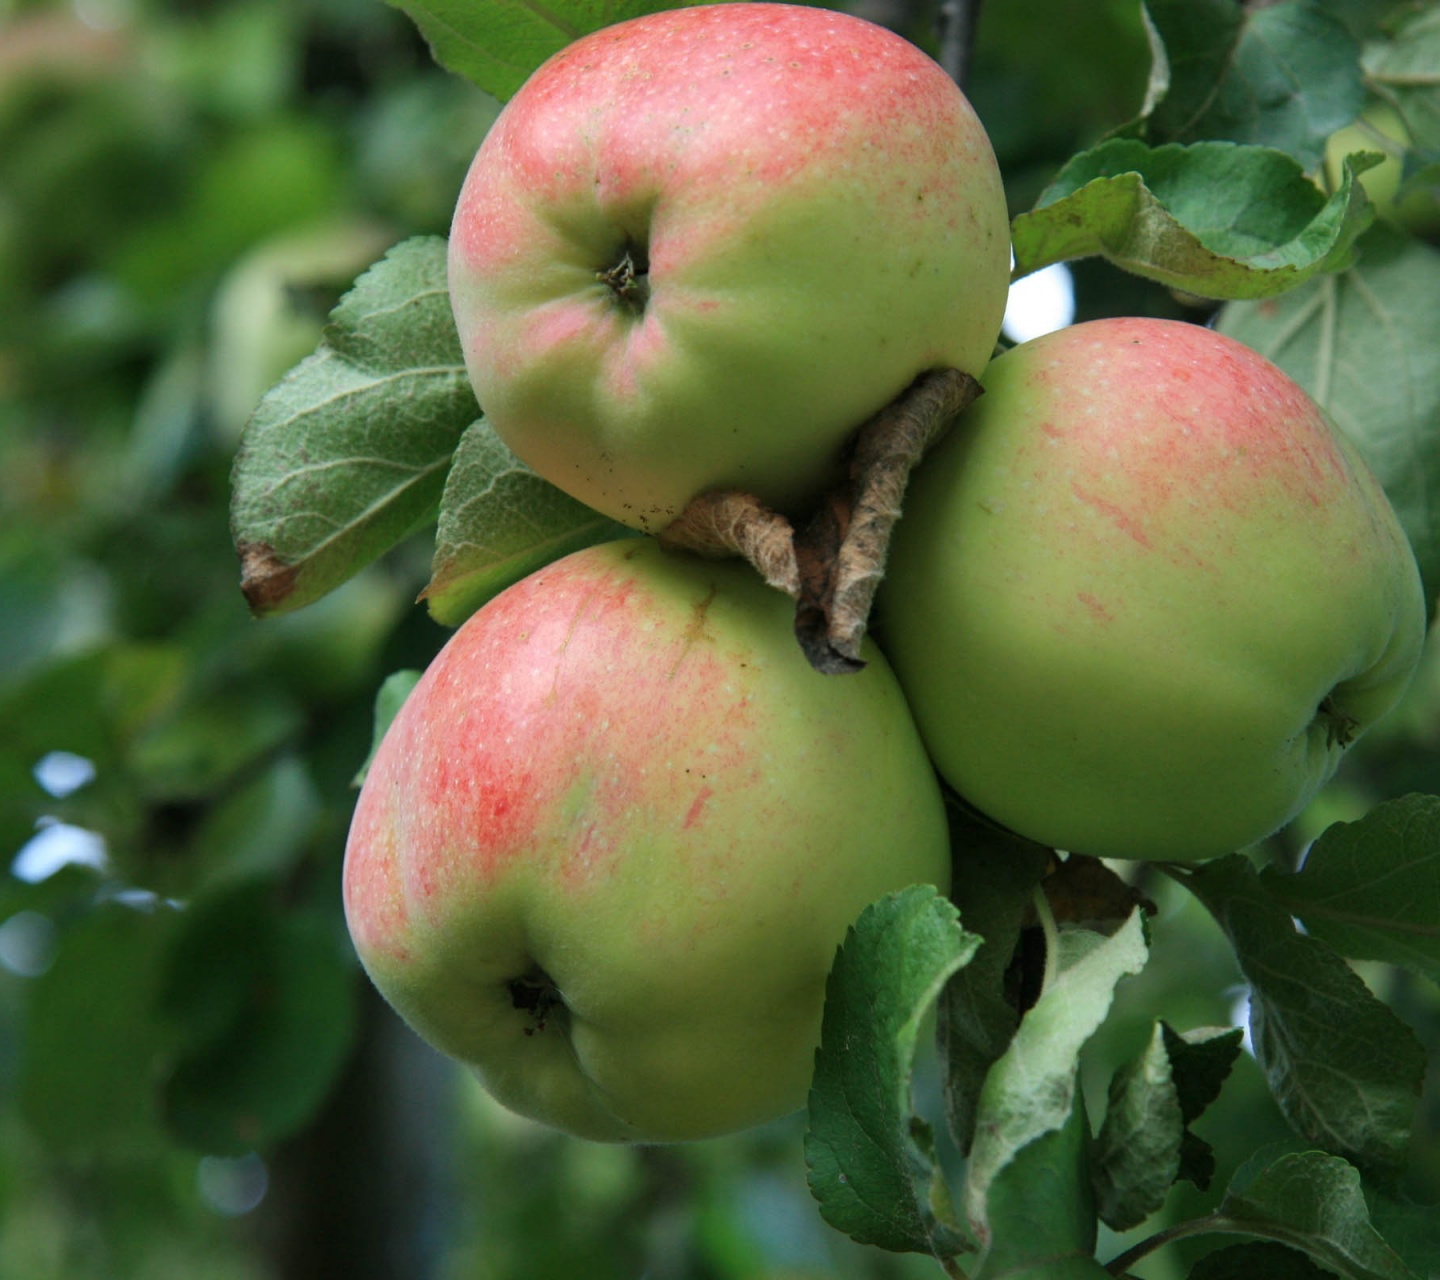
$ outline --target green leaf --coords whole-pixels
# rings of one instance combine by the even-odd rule
[[[1364,41],[1381,36],[1404,15],[1415,10],[1414,0],[1317,0],[1319,7],[1345,24],[1356,38]]]
[[[542,6],[518,0],[388,0],[410,16],[430,44],[434,57],[443,67],[466,78],[501,101],[510,97],[542,62],[578,37],[617,22],[658,10],[678,7],[674,0],[554,0]]]
[[[1373,1224],[1388,1243],[1415,1272],[1432,1278],[1440,1275],[1440,1216],[1434,1204],[1421,1204],[1406,1200],[1392,1199],[1367,1187],[1367,1199]]]
[[[1390,38],[1367,46],[1363,63],[1367,80],[1400,110],[1417,146],[1427,149],[1440,148],[1440,8],[1421,7],[1397,28]]]
[[[420,679],[423,673],[418,670],[407,669],[391,673],[382,683],[376,695],[374,706],[372,742],[366,759],[352,781],[354,787],[362,786],[371,763],[388,729],[404,702]]]
[[[1303,923],[1308,933],[1350,958],[1377,960],[1406,967],[1440,984],[1440,796],[1413,795],[1376,806],[1357,822],[1334,824],[1310,848],[1301,871],[1288,874],[1267,867],[1260,878],[1266,890]]]
[[[1372,1226],[1358,1170],[1344,1160],[1320,1151],[1286,1154],[1258,1173],[1247,1186],[1230,1188],[1216,1212],[1217,1229],[1261,1236],[1302,1250],[1322,1266],[1349,1280],[1418,1280]]]
[[[1116,984],[1122,977],[1139,972],[1147,957],[1142,911],[1137,908],[1116,933],[1109,937],[1080,929],[1059,934],[1058,969],[1032,1009],[1025,1014],[1007,1050],[991,1069],[981,1094],[975,1138],[970,1155],[965,1193],[966,1216],[984,1252],[981,1275],[1008,1274],[1063,1257],[1083,1258],[1094,1254],[1094,1212],[1087,1212],[1090,1178],[1069,1165],[1062,1166],[1056,1180],[1045,1186],[1046,1209],[1038,1201],[1021,1217],[1014,1216],[1015,1192],[1034,1174],[1020,1158],[1027,1149],[1077,1122],[1079,1054],[1109,1012]],[[985,1270],[990,1253],[1004,1259],[1004,1270]],[[1036,1218],[1045,1218],[1051,1225],[1037,1234]]]
[[[445,241],[435,236],[404,241],[361,278],[333,312],[322,346],[267,393],[247,427],[233,476],[232,533],[243,562],[242,588],[257,615],[297,608],[322,596],[434,517],[452,454],[476,411],[448,301]]]
[[[1109,1091],[1109,1104],[1093,1154],[1097,1213],[1114,1230],[1128,1230],[1162,1207],[1172,1183],[1184,1179],[1206,1189],[1215,1169],[1212,1148],[1188,1128],[1216,1098],[1241,1049],[1242,1033],[1238,1028],[1203,1028],[1183,1034],[1158,1021],[1144,1050],[1114,1074]]]
[[[442,496],[431,580],[422,594],[434,619],[443,625],[457,625],[500,590],[559,557],[595,543],[634,535],[634,531],[594,511],[544,480],[513,455],[483,417],[465,430],[455,454]]]
[[[1151,54],[1151,67],[1146,95],[1139,117],[1121,132],[1158,141],[1189,141],[1184,131],[1203,112],[1207,98],[1224,75],[1233,56],[1244,22],[1244,12],[1230,0],[1142,0],[1141,7]]]
[[[190,843],[195,879],[208,886],[241,878],[284,875],[296,865],[323,818],[323,802],[304,762],[287,752],[255,778],[223,796],[207,810]]]
[[[1201,1258],[1189,1272],[1186,1280],[1255,1280],[1258,1276],[1268,1280],[1329,1280],[1335,1273],[1321,1268],[1305,1253],[1278,1243],[1262,1242],[1227,1246]]]
[[[1177,1097],[1185,1130],[1182,1136],[1177,1180],[1189,1181],[1202,1190],[1207,1189],[1214,1173],[1215,1161],[1210,1145],[1197,1137],[1189,1128],[1216,1099],[1242,1048],[1243,1032],[1239,1027],[1201,1028],[1179,1034],[1167,1025],[1162,1024]]]
[[[1243,10],[1228,0],[1145,0],[1155,65],[1141,123],[1148,139],[1164,142],[1224,140],[1271,148],[1292,155],[1307,172],[1319,166],[1328,136],[1358,116],[1365,98],[1359,46],[1343,22],[1316,4],[1298,0]]]
[[[291,698],[256,683],[233,681],[227,686],[196,691],[135,737],[127,761],[134,781],[148,798],[161,800],[201,800],[300,733],[303,715]]]
[[[954,858],[952,898],[964,904],[966,925],[985,939],[973,959],[947,982],[938,1003],[937,1038],[944,1070],[946,1111],[950,1133],[962,1154],[970,1150],[980,1092],[991,1065],[1003,1054],[1020,1022],[1019,1000],[1007,992],[1006,976],[1021,936],[1021,926],[1051,857],[1050,851],[987,826],[952,805],[949,810]]]
[[[1411,1031],[1374,995],[1339,956],[1321,942],[1298,932],[1285,908],[1269,897],[1249,861],[1238,853],[1181,874],[1228,935],[1251,991],[1251,1027],[1256,1056],[1284,1116],[1304,1139],[1353,1160],[1377,1176],[1392,1176],[1403,1163],[1425,1068],[1425,1053]]]
[[[1279,151],[1221,141],[1154,147],[1119,137],[1071,159],[1041,196],[1035,209],[1016,218],[1012,228],[1016,278],[1055,262],[1099,254],[1128,272],[1198,296],[1222,299],[1267,297],[1293,288],[1318,273],[1338,270],[1351,262],[1353,241],[1373,218],[1373,210],[1354,177],[1357,167],[1349,160],[1341,187],[1328,199],[1306,177],[1298,162]]]
[[[153,1008],[165,947],[178,918],[167,906],[145,911],[108,901],[62,930],[52,966],[26,986],[18,1095],[24,1117],[42,1139],[57,1150],[84,1153],[131,1154],[157,1146],[161,1134],[153,1089],[154,1066],[166,1040]]]
[[[1145,1049],[1116,1072],[1109,1087],[1109,1105],[1097,1137],[1093,1159],[1097,1213],[1106,1224],[1119,1232],[1134,1227],[1160,1208],[1179,1172],[1184,1122],[1172,1073],[1164,1028],[1158,1022]]]
[[[1108,1280],[1108,1274],[1094,1257],[1096,1232],[1089,1163],[1090,1134],[1081,1090],[1074,1088],[1071,1111],[1062,1126],[1025,1146],[991,1184],[987,1196],[987,1213],[994,1232],[973,1280]]]
[[[961,928],[955,907],[929,886],[916,886],[880,899],[864,911],[841,946],[828,982],[821,1041],[809,1102],[810,1126],[804,1141],[810,1188],[826,1221],[855,1240],[898,1252],[913,1251],[949,1258],[968,1247],[952,1218],[942,1172],[936,1164],[930,1127],[912,1114],[910,1075],[920,1025],[946,980],[975,954],[981,939]]]
[[[1416,552],[1430,601],[1440,594],[1440,455],[1433,443],[1440,426],[1440,349],[1433,337],[1440,329],[1440,251],[1389,228],[1377,226],[1360,241],[1358,261],[1342,275],[1316,280],[1283,297],[1261,303],[1231,303],[1221,311],[1216,327],[1271,359],[1311,394],[1355,445],[1382,483]]]
[[[355,970],[342,943],[343,932],[315,910],[276,907],[270,887],[260,882],[229,891],[191,908],[168,957],[159,1006],[175,1031],[178,1047],[162,1087],[166,1120],[176,1137],[193,1147],[216,1154],[239,1155],[290,1135],[308,1121],[329,1090],[351,1044],[356,1012]]]

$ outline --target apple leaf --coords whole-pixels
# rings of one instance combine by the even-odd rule
[[[1317,1150],[1282,1155],[1247,1182],[1238,1174],[1215,1213],[1215,1229],[1258,1236],[1301,1249],[1324,1268],[1348,1280],[1419,1280],[1373,1227],[1357,1169],[1343,1159]]]
[[[1305,1253],[1286,1245],[1269,1242],[1255,1242],[1226,1246],[1202,1257],[1188,1273],[1187,1280],[1255,1280],[1259,1276],[1269,1280],[1332,1280],[1334,1272],[1320,1267]]]
[[[1290,290],[1318,273],[1339,270],[1351,261],[1353,241],[1373,218],[1373,210],[1354,176],[1367,165],[1351,158],[1339,189],[1328,198],[1307,179],[1299,162],[1279,151],[1227,142],[1202,142],[1151,147],[1136,140],[1116,137],[1069,160],[1032,210],[1015,218],[1012,229],[1016,279],[1058,261],[1099,254],[1126,271],[1188,293],[1216,299],[1260,298]]]
[[[376,695],[374,706],[372,739],[369,751],[364,762],[352,780],[352,786],[358,787],[362,785],[381,742],[404,702],[419,681],[423,673],[417,670],[407,669],[391,673],[382,683]]]
[[[1052,855],[1049,849],[1022,840],[983,823],[952,803],[948,808],[954,857],[952,897],[964,904],[966,924],[985,939],[970,963],[958,971],[943,988],[937,1010],[937,1039],[945,1075],[946,1115],[952,1137],[962,1154],[970,1150],[980,1092],[991,1065],[1003,1054],[1021,1019],[1020,995],[1007,991],[1006,977],[1020,942],[1022,925]]]
[[[1069,1258],[1080,1274],[1088,1274],[1083,1260],[1094,1256],[1095,1224],[1088,1173],[1069,1160],[1072,1144],[1089,1145],[1078,1081],[1079,1052],[1107,1016],[1120,978],[1140,971],[1147,958],[1143,913],[1138,907],[1112,936],[1079,929],[1060,931],[1050,979],[1034,1005],[1025,1013],[1007,1049],[990,1070],[981,1093],[964,1195],[966,1216],[983,1251],[979,1275],[1063,1274],[1040,1269],[1042,1260],[1054,1267]]]
[[[1238,1028],[1205,1028],[1182,1034],[1158,1021],[1144,1050],[1117,1071],[1110,1084],[1108,1109],[1096,1140],[1093,1158],[1097,1213],[1114,1230],[1129,1230],[1161,1207],[1173,1182],[1186,1179],[1205,1190],[1214,1172],[1214,1156],[1209,1146],[1188,1128],[1216,1098],[1240,1050],[1242,1035]]]
[[[1134,1227],[1161,1207],[1179,1172],[1184,1125],[1163,1026],[1157,1022],[1145,1050],[1117,1071],[1110,1082],[1106,1115],[1098,1133],[1093,1157],[1096,1211],[1105,1223],[1119,1232]]]
[[[1147,916],[1153,916],[1156,906],[1099,858],[1071,853],[1051,867],[1042,884],[1046,898],[1056,921],[1109,934],[1126,921],[1137,906],[1143,908]]]
[[[634,531],[598,513],[546,482],[513,455],[482,416],[465,431],[456,450],[442,496],[431,579],[422,594],[434,619],[443,625],[458,625],[495,593],[552,560],[594,543],[634,535]]]
[[[1440,1215],[1433,1204],[1423,1204],[1389,1197],[1367,1187],[1367,1199],[1373,1224],[1387,1242],[1415,1272],[1428,1277],[1440,1276]]]
[[[1090,1135],[1082,1094],[1077,1083],[1071,1094],[1072,1107],[1061,1126],[1024,1146],[989,1185],[985,1209],[992,1237],[974,1274],[974,1280],[1105,1280],[1109,1274],[1095,1259],[1096,1229],[1088,1160]]]
[[[1440,984],[1440,796],[1414,795],[1376,806],[1357,822],[1333,824],[1310,848],[1301,871],[1291,874],[1267,867],[1261,877],[1265,889],[1305,926],[1307,932],[1348,957],[1375,960],[1406,967]]]
[[[357,281],[333,312],[320,347],[266,393],[245,431],[232,479],[232,532],[243,563],[242,587],[253,611],[261,615],[294,609],[318,599],[434,517],[453,451],[476,412],[447,295],[445,241],[438,237],[419,237],[399,244]]]
[[[1351,122],[1361,111],[1365,97],[1359,46],[1342,21],[1306,0],[1243,9],[1229,0],[1146,0],[1145,10],[1154,63],[1146,102],[1136,128],[1154,142],[1231,141],[1276,149],[1293,156],[1307,172],[1320,164],[1329,135]]]
[[[356,1023],[355,969],[336,926],[315,910],[276,909],[270,885],[258,881],[235,888],[189,908],[169,954],[159,1000],[161,1012],[176,1029],[178,1045],[162,1086],[165,1115],[173,1134],[192,1147],[215,1154],[240,1155],[289,1135],[309,1119],[329,1090],[349,1048]]]
[[[882,898],[864,911],[840,948],[828,982],[821,1041],[809,1102],[810,1126],[804,1141],[810,1188],[826,1221],[855,1240],[897,1252],[920,1252],[950,1258],[970,1247],[954,1220],[943,1175],[936,1161],[931,1128],[912,1113],[910,1075],[920,1025],[946,980],[974,956],[981,939],[960,927],[957,909],[930,886],[916,886]]]
[[[1313,396],[1357,447],[1383,485],[1414,548],[1431,602],[1440,594],[1440,457],[1432,442],[1440,421],[1440,349],[1433,337],[1440,329],[1440,251],[1387,227],[1376,227],[1359,242],[1357,262],[1342,275],[1315,280],[1282,297],[1258,303],[1231,303],[1222,309],[1216,327],[1274,361]]]
[[[1440,149],[1440,10],[1432,6],[1419,9],[1396,29],[1389,39],[1374,42],[1367,46],[1364,56],[1365,79],[1384,97],[1395,105],[1403,117],[1417,146],[1429,150]]]
[[[543,61],[580,36],[609,25],[663,9],[682,7],[684,0],[568,0],[551,0],[543,6],[521,0],[388,0],[412,19],[431,46],[432,54],[442,67],[466,78],[497,99],[507,100]]]
[[[15,1092],[26,1124],[52,1151],[88,1155],[113,1151],[132,1154],[152,1144],[161,1131],[152,1082],[154,1062],[165,1040],[151,1014],[169,937],[179,917],[172,910],[140,911],[110,901],[73,919],[60,933],[52,965],[29,983],[20,1033],[24,1047]]]
[[[1235,854],[1176,875],[1203,901],[1229,938],[1251,993],[1251,1030],[1256,1055],[1283,1115],[1304,1139],[1352,1160],[1381,1178],[1393,1175],[1403,1163],[1426,1065],[1425,1052],[1413,1034],[1328,945],[1297,931],[1287,909],[1268,895],[1255,869],[1243,855]]]
[[[1142,0],[1141,10],[1151,55],[1151,67],[1141,114],[1118,133],[1158,141],[1190,141],[1184,131],[1205,112],[1211,94],[1230,66],[1244,23],[1244,12],[1230,0]]]
[[[1190,1127],[1216,1099],[1242,1049],[1243,1033],[1239,1027],[1200,1028],[1180,1034],[1162,1023],[1176,1092],[1185,1129],[1182,1135],[1177,1180],[1189,1181],[1201,1190],[1207,1189],[1214,1174],[1215,1160],[1210,1146],[1191,1131]]]

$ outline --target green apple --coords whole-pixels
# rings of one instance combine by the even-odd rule
[[[1356,453],[1304,391],[1259,354],[1206,328],[1174,321],[1126,318],[1087,322],[1022,344],[991,363],[982,397],[916,470],[878,602],[881,637],[939,771],[976,809],[1027,837],[1069,851],[1122,858],[1196,860],[1250,844],[1286,824],[1331,775],[1347,746],[1399,699],[1417,665],[1428,619],[1413,553],[1380,486]]]
[[[804,510],[833,478],[844,441],[928,368],[948,366],[979,376],[994,349],[1007,297],[1009,239],[1005,197],[989,138],[963,95],[930,57],[885,28],[823,8],[729,2],[668,11],[614,25],[573,43],[541,67],[509,102],[483,141],[459,196],[450,238],[449,285],[470,378],[487,417],[511,449],[541,475],[579,499],[630,526],[656,532],[703,489],[740,487],[790,515]]]
[[[1380,217],[1418,235],[1432,236],[1440,232],[1440,188],[1421,186],[1400,196],[1406,151],[1414,145],[1403,118],[1388,103],[1374,104],[1354,123],[1336,132],[1328,141],[1325,156],[1325,170],[1332,188],[1340,183],[1345,156],[1364,151],[1384,153],[1385,158],[1381,163],[1360,175],[1359,180]]]
[[[896,681],[878,651],[858,675],[826,678],[809,668],[793,638],[790,602],[741,562],[710,562],[636,538],[589,548],[548,566],[494,598],[456,632],[404,703],[373,759],[354,814],[344,865],[344,902],[355,948],[378,988],[423,1038],[471,1066],[504,1105],[580,1136],[602,1140],[670,1141],[700,1138],[755,1124],[802,1106],[810,1082],[828,971],[847,928],[870,901],[914,882],[949,886],[948,837],[939,786]]]

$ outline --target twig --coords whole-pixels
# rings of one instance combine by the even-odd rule
[[[938,61],[959,87],[963,90],[968,87],[982,0],[941,0],[939,11],[939,52]]]
[[[910,473],[928,449],[982,390],[976,379],[959,370],[944,368],[924,372],[899,397],[862,425],[852,439],[846,475],[822,500],[803,528],[795,531],[788,520],[752,495],[734,489],[699,494],[659,536],[663,545],[709,556],[741,555],[759,570],[767,582],[797,600],[795,632],[807,660],[818,672],[834,674],[858,671],[865,665],[859,654],[875,593],[882,577],[892,528],[899,516]]]

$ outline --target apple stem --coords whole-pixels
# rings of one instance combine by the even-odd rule
[[[875,594],[883,576],[891,533],[900,513],[910,474],[925,452],[983,389],[973,376],[947,367],[923,373],[898,398],[865,423],[852,438],[846,479],[829,492],[800,531],[754,496],[735,489],[700,493],[658,536],[664,546],[716,557],[740,555],[757,568],[767,583],[797,599],[795,633],[808,662],[822,674],[843,674],[863,669],[860,651]]]
[[[1044,970],[1041,987],[1041,994],[1050,989],[1058,976],[1059,968],[1059,931],[1054,913],[1042,886],[1037,886],[1033,892],[1033,905],[1044,936],[1045,952]]]
[[[937,1261],[946,1275],[955,1280],[968,1280],[968,1274],[961,1266],[957,1258],[952,1256],[936,1257]]]
[[[802,587],[796,619],[796,633],[812,665],[825,672],[861,669],[860,649],[876,592],[883,578],[891,534],[900,515],[910,475],[925,453],[983,390],[977,380],[958,369],[944,368],[922,373],[903,394],[864,424],[854,436],[847,484],[831,493],[795,540]]]
[[[789,521],[763,504],[757,497],[738,490],[717,490],[700,494],[658,535],[662,545],[711,557],[739,555],[751,563],[769,585],[795,598],[800,594],[800,581],[794,543],[794,531]]]

